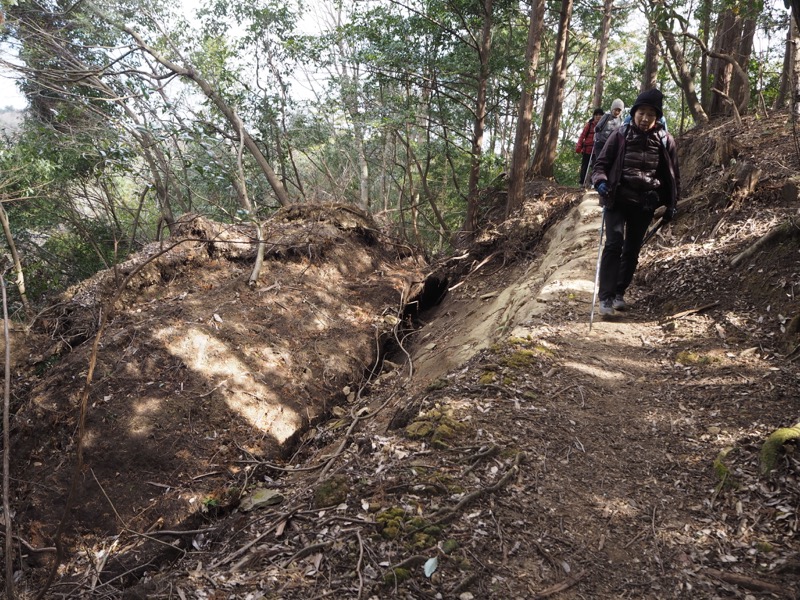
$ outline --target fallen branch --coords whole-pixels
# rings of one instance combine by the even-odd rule
[[[439,525],[447,522],[454,518],[466,506],[480,497],[498,490],[506,485],[510,479],[518,473],[520,464],[524,456],[524,452],[518,452],[515,456],[513,464],[499,480],[491,486],[479,489],[465,496],[452,508],[442,508],[433,515],[434,524]]]
[[[56,547],[47,547],[37,548],[33,546],[29,542],[17,535],[14,535],[12,539],[16,541],[30,553],[38,554],[39,553],[47,553],[56,551]],[[5,536],[5,532],[0,530],[0,535]]]
[[[788,598],[796,598],[794,592],[788,587],[743,575],[734,573],[728,573],[710,568],[706,568],[702,571],[708,575],[716,578],[727,583],[730,583],[746,589],[757,591],[764,591]]]
[[[295,561],[305,557],[319,550],[323,550],[331,546],[334,543],[331,541],[325,541],[305,547],[296,552],[281,564],[281,568],[285,569]]]
[[[558,593],[566,590],[578,583],[581,579],[585,577],[586,573],[584,570],[575,575],[566,579],[563,581],[540,592],[534,594],[533,600],[537,600],[549,597]]]
[[[768,232],[739,254],[732,259],[730,263],[732,267],[736,267],[745,260],[751,257],[762,248],[771,243],[779,241],[785,238],[790,238],[800,234],[800,229],[791,219],[774,227]]]
[[[667,318],[666,320],[676,320],[689,315],[701,312],[708,309],[719,305],[719,300],[711,303],[694,308],[683,311],[675,314]]]

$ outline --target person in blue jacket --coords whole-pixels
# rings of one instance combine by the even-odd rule
[[[621,127],[610,136],[594,164],[592,172],[592,182],[600,197],[600,204],[604,209],[606,238],[600,263],[599,282],[600,315],[605,318],[613,317],[619,311],[628,309],[623,296],[633,279],[643,239],[658,207],[666,206],[662,219],[666,224],[674,217],[680,193],[680,183],[676,144],[674,139],[664,128],[660,121],[663,117],[663,94],[656,88],[640,93],[631,109],[631,122]]]

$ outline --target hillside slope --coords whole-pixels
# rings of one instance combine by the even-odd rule
[[[646,247],[630,296],[632,310],[619,320],[588,323],[600,220],[597,196],[534,181],[524,214],[485,233],[473,246],[435,266],[419,313],[368,309],[391,339],[379,373],[368,367],[376,352],[364,327],[351,348],[328,350],[306,380],[308,390],[334,360],[358,351],[365,378],[321,378],[340,400],[294,440],[290,454],[265,456],[262,437],[231,439],[223,418],[208,422],[202,409],[186,418],[186,435],[160,435],[155,423],[146,438],[149,456],[170,456],[190,439],[197,469],[158,470],[151,458],[133,463],[116,458],[116,472],[98,478],[90,455],[81,481],[95,483],[93,500],[108,516],[100,527],[79,510],[68,539],[71,545],[54,590],[72,597],[183,598],[677,598],[794,597],[800,558],[797,531],[800,463],[792,452],[782,453],[772,475],[759,473],[761,441],[772,431],[798,422],[798,309],[793,290],[800,284],[799,246],[793,222],[800,207],[797,157],[789,118],[777,113],[765,123],[751,117],[740,130],[730,123],[691,132],[679,140],[684,192],[678,218]],[[31,520],[21,510],[17,517],[27,556],[19,586],[32,595],[54,553],[46,551],[55,518]],[[19,453],[21,490],[12,502],[39,507],[36,489],[55,501],[66,482],[50,489],[62,455],[35,452]],[[318,289],[306,321],[343,303]],[[115,361],[108,358],[102,385],[112,386],[128,363],[122,350]],[[87,351],[60,365],[62,382],[82,374]],[[398,255],[395,267],[409,290],[423,278]],[[62,426],[62,451],[70,451],[71,418],[65,410],[50,426]],[[229,322],[217,304],[199,306],[211,327]],[[141,379],[143,389],[176,384],[175,376],[160,368],[160,376]],[[106,397],[100,389],[93,400],[94,425],[121,421],[99,415]],[[167,498],[186,516],[180,521],[162,519]],[[127,315],[147,314],[149,299],[126,305]],[[361,282],[367,273],[390,271],[371,264],[347,281]],[[295,358],[292,385],[303,380],[303,359]],[[37,440],[37,414],[30,417],[24,435]],[[269,332],[263,324],[261,332],[243,331],[236,344]],[[300,291],[283,306],[307,306]],[[137,471],[133,490],[108,481],[123,482]],[[197,397],[217,391],[212,380]],[[44,430],[38,440],[51,439],[53,429]],[[320,269],[313,260],[296,268]]]

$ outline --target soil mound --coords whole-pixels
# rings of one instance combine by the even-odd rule
[[[264,261],[258,280],[248,286],[259,244],[255,225],[227,225],[196,216],[184,217],[169,240],[152,245],[120,266],[100,273],[72,289],[38,321],[38,341],[50,340],[49,346],[29,357],[38,377],[14,420],[15,500],[25,507],[16,516],[33,546],[48,546],[70,486],[77,429],[84,442],[83,458],[71,514],[75,534],[113,535],[122,527],[144,532],[158,524],[171,528],[209,505],[217,510],[230,500],[217,492],[246,467],[239,459],[243,454],[251,460],[275,460],[294,450],[302,433],[337,406],[348,406],[347,386],[354,389],[378,363],[382,338],[402,316],[403,307],[422,281],[423,259],[382,236],[368,216],[344,206],[305,206],[283,210],[263,225]]]

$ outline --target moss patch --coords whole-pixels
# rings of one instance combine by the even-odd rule
[[[717,491],[727,488],[734,488],[738,486],[735,480],[731,475],[730,469],[725,462],[725,461],[731,454],[735,452],[735,448],[726,448],[719,452],[719,453],[713,462],[713,467],[716,475],[719,481],[717,485]]]
[[[513,368],[527,368],[531,366],[535,363],[536,351],[525,348],[522,348],[514,351],[505,357],[502,362],[505,366]]]
[[[387,540],[407,539],[409,550],[418,551],[425,550],[436,545],[443,532],[440,526],[432,524],[424,518],[414,515],[410,515],[402,507],[393,507],[376,514],[376,520],[381,536]]]
[[[486,371],[480,376],[478,381],[480,385],[489,385],[495,382],[496,374],[492,371]]]
[[[762,447],[760,454],[760,466],[762,474],[769,474],[777,465],[778,457],[785,443],[795,440],[800,439],[800,422],[792,427],[777,429],[768,437]]]
[[[676,362],[683,365],[688,366],[708,365],[718,361],[718,359],[710,356],[698,354],[698,353],[690,351],[680,351],[676,357]]]
[[[448,447],[448,442],[466,430],[466,426],[455,419],[450,411],[444,410],[440,408],[435,408],[421,415],[406,427],[405,431],[407,436],[413,439],[429,439],[432,445],[440,448],[444,448]]]
[[[344,475],[338,474],[320,483],[314,490],[314,507],[319,508],[341,504],[346,501],[350,485],[349,479]]]

